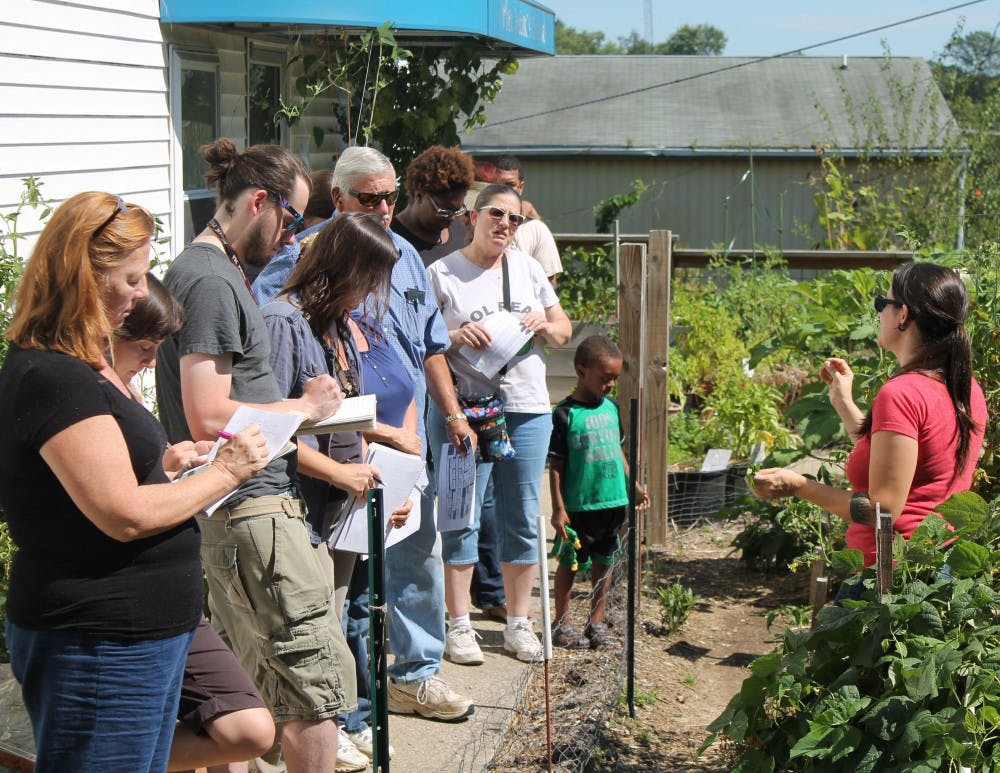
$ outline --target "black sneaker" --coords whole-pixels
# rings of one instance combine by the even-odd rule
[[[557,646],[569,649],[581,649],[590,648],[591,644],[588,638],[583,635],[578,628],[570,623],[563,623],[555,628],[553,632],[553,643]]]
[[[607,625],[603,622],[589,622],[585,628],[584,635],[589,642],[589,646],[593,649],[599,649],[611,643],[611,635]]]

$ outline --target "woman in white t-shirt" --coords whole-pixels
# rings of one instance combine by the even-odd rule
[[[433,263],[428,269],[430,284],[449,330],[451,347],[446,354],[461,396],[470,399],[497,392],[504,402],[507,428],[517,456],[497,462],[477,460],[477,512],[473,525],[460,531],[442,532],[446,601],[450,618],[445,655],[454,662],[472,665],[484,662],[470,622],[470,584],[476,560],[482,495],[492,477],[508,616],[503,646],[525,662],[541,656],[541,646],[527,618],[536,562],[536,517],[539,511],[539,495],[551,430],[551,407],[546,384],[542,342],[558,347],[569,340],[572,326],[540,264],[526,254],[507,247],[514,231],[524,221],[519,195],[507,185],[491,184],[480,193],[470,214],[473,237],[469,245]],[[482,351],[489,348],[492,340],[484,320],[506,308],[534,335],[492,379],[477,371],[460,351],[463,346]],[[440,422],[428,422],[432,448],[440,448],[444,433]]]

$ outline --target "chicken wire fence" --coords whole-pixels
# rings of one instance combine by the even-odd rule
[[[573,650],[553,646],[553,657],[549,664],[549,699],[552,717],[551,733],[553,770],[565,773],[584,771],[592,758],[613,711],[623,698],[626,673],[627,610],[628,606],[627,556],[624,550],[616,558],[608,577],[610,581],[605,620],[609,627],[611,641],[599,649]],[[544,664],[539,662],[526,669],[498,707],[484,707],[487,714],[483,732],[465,751],[459,768],[462,772],[485,770],[509,773],[548,769]],[[581,630],[588,617],[592,595],[588,573],[578,571],[569,613],[572,620]]]

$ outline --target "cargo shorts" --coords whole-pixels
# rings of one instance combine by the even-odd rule
[[[231,508],[219,508],[210,519],[201,521],[203,562],[208,588],[208,605],[213,623],[253,680],[277,722],[322,720],[355,709],[358,700],[353,656],[348,648],[334,605],[334,591],[311,545],[300,502],[283,496],[261,496],[248,499]]]

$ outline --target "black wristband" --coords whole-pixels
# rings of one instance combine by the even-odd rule
[[[874,513],[871,504],[870,498],[868,492],[857,491],[852,493],[850,501],[850,515],[851,521],[862,525],[873,526],[875,525]]]

